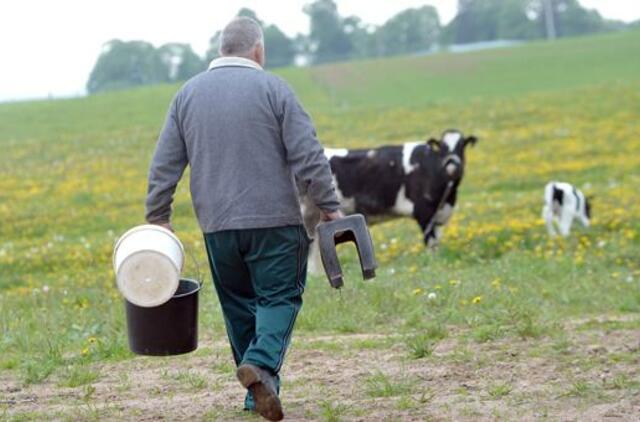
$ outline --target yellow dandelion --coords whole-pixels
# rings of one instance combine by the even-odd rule
[[[482,300],[482,296],[477,296],[473,298],[471,302],[473,303],[471,304],[479,304]]]
[[[416,295],[421,295],[423,293],[423,289],[419,288],[416,288],[416,289],[412,291],[412,294],[418,296]]]

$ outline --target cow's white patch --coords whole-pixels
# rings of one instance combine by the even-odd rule
[[[420,142],[412,142],[410,143],[405,143],[403,146],[402,157],[402,161],[403,167],[405,174],[411,173],[418,165],[412,165],[410,161],[412,154],[416,147],[423,144]]]
[[[372,149],[367,152],[367,158],[371,159],[375,157],[377,153],[376,150]]]
[[[447,203],[438,211],[435,217],[435,222],[439,224],[439,225],[443,225],[447,224],[451,217],[453,213],[454,209],[451,205]]]
[[[348,155],[348,149],[342,148],[325,148],[324,151],[325,156],[330,160],[331,158],[336,156],[339,157],[344,157]]]
[[[391,211],[396,215],[409,216],[413,215],[414,207],[414,203],[409,200],[406,196],[405,186],[402,186],[398,193],[395,203]]]
[[[451,163],[446,166],[447,175],[448,174],[449,176],[453,176],[457,168],[457,167],[455,164]]]
[[[457,132],[448,132],[444,134],[442,142],[446,144],[449,150],[450,151],[454,151],[456,148],[458,144],[462,139],[462,137],[461,133]]]

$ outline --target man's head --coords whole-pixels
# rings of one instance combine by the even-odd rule
[[[233,56],[246,58],[254,61],[262,66],[265,64],[265,54],[263,33],[260,25],[253,19],[246,17],[238,17],[233,20],[223,29],[220,41],[219,52],[221,56]]]

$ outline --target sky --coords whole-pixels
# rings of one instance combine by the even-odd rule
[[[189,43],[199,55],[205,53],[210,37],[236,14],[241,7],[252,8],[263,21],[276,24],[288,35],[308,32],[309,22],[302,9],[310,0],[227,0],[223,1],[199,0],[25,0],[12,1],[5,0],[0,8],[0,101],[82,95],[89,75],[105,42],[115,38],[126,40],[146,40],[157,46],[169,42]],[[356,15],[367,23],[380,25],[394,14],[407,8],[430,4],[437,8],[444,23],[448,23],[455,15],[457,0],[336,0],[341,16]],[[640,0],[579,0],[585,7],[597,8],[604,17],[628,21],[640,19]]]

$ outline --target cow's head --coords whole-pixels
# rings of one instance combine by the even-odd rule
[[[464,173],[465,155],[465,150],[468,145],[475,145],[478,141],[477,137],[473,136],[465,137],[459,130],[448,130],[443,133],[441,141],[431,138],[427,142],[433,152],[439,155],[440,169],[448,180],[460,181]]]

